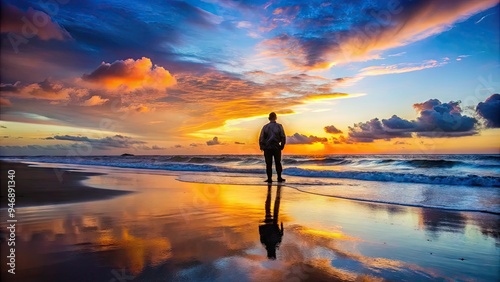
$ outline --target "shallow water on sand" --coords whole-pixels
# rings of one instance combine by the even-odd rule
[[[85,184],[137,192],[107,200],[71,204],[18,208],[17,267],[16,279],[27,281],[40,281],[40,277],[54,281],[280,281],[289,279],[319,281],[335,278],[352,281],[359,277],[409,281],[450,279],[454,280],[499,281],[500,236],[497,229],[500,219],[499,215],[451,211],[359,202],[303,193],[286,186],[231,185],[179,182],[173,174],[146,170],[89,168],[90,171],[106,172],[110,174],[91,177]],[[261,242],[262,225],[283,224],[283,235],[274,261],[268,258],[269,253]],[[2,258],[7,255],[2,247]]]

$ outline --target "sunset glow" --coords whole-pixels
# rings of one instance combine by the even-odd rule
[[[231,0],[143,2],[133,1],[102,1],[93,4],[76,1],[55,1],[51,7],[43,1],[24,1],[2,1],[2,56],[0,104],[1,155],[113,155],[125,153],[150,155],[181,154],[259,154],[258,135],[270,112],[278,113],[278,122],[283,124],[288,142],[283,154],[379,154],[500,153],[500,95],[499,2],[495,0],[417,1],[359,1],[355,5],[348,1],[235,1]]]

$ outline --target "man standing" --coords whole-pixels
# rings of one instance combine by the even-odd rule
[[[260,134],[259,140],[260,150],[263,150],[265,159],[266,165],[267,180],[265,182],[272,183],[272,159],[274,158],[276,170],[278,177],[278,182],[283,182],[286,180],[281,177],[282,172],[281,157],[281,152],[284,148],[286,143],[286,136],[282,125],[276,122],[278,116],[273,112],[271,112],[268,118],[270,122],[263,127]]]

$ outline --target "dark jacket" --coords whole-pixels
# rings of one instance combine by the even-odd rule
[[[286,136],[284,131],[283,126],[275,121],[271,121],[262,128],[259,139],[260,150],[281,150],[284,148],[286,141]]]

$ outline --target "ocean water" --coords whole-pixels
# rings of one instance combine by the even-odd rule
[[[378,203],[446,209],[462,211],[473,211],[500,214],[500,155],[328,155],[324,156],[284,155],[283,160],[284,169],[283,174],[287,180],[285,186],[306,193]],[[4,157],[3,160],[13,160],[27,162],[55,163],[69,165],[84,165],[144,169],[175,172],[179,181],[217,184],[264,185],[265,174],[263,157],[259,155],[199,155],[165,156],[109,156],[63,157],[46,156],[32,157]]]

